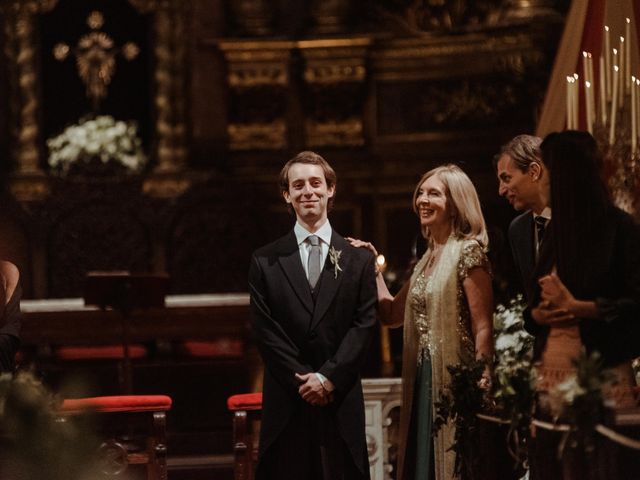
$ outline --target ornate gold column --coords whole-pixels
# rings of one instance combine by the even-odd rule
[[[185,56],[186,50],[184,33],[188,10],[188,4],[179,0],[128,0],[140,13],[153,13],[154,52],[155,62],[154,80],[156,93],[154,98],[155,116],[156,153],[157,165],[148,179],[144,182],[143,189],[146,194],[157,197],[175,197],[184,192],[190,185],[190,181],[179,174],[186,168],[188,153],[186,143],[185,106]]]
[[[298,42],[298,47],[305,62],[304,79],[312,105],[304,112],[308,117],[305,121],[306,145],[311,148],[329,146],[360,146],[364,144],[363,125],[363,112],[365,97],[366,61],[371,39],[367,37],[353,38],[311,40]],[[327,106],[326,96],[344,100]]]
[[[37,14],[51,10],[56,4],[58,0],[5,0],[0,5],[6,17],[5,28],[6,43],[5,52],[9,65],[12,123],[15,127],[12,132],[14,139],[13,155],[16,161],[15,172],[11,179],[11,192],[20,200],[36,200],[45,197],[49,190],[48,183],[40,165],[39,145],[40,129],[38,124],[39,106],[38,94],[37,49],[34,32],[36,23],[35,18]]]
[[[226,59],[228,71],[227,81],[230,92],[230,117],[227,128],[230,150],[249,150],[253,149],[278,150],[286,148],[288,144],[288,133],[286,116],[287,106],[287,90],[290,82],[289,67],[292,49],[296,43],[288,41],[250,41],[236,42],[220,42],[219,46]]]

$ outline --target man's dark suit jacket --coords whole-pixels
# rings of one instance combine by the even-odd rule
[[[530,308],[536,306],[531,303],[535,294],[536,282],[534,275],[536,264],[534,240],[534,225],[533,216],[531,211],[527,211],[514,219],[509,226],[508,235],[510,245],[514,260],[519,274],[521,285],[521,289],[525,296],[525,300]],[[525,329],[531,334],[535,336],[541,333],[543,329],[533,321],[527,311],[525,314]],[[549,235],[545,233],[545,241]]]
[[[333,231],[330,245],[341,253],[337,275],[328,255],[316,290],[316,295],[312,295],[302,264],[295,235],[292,230],[288,235],[254,252],[249,273],[249,287],[252,315],[252,324],[258,346],[265,364],[263,391],[263,404],[259,462],[268,454],[269,448],[282,432],[294,411],[303,401],[298,392],[299,384],[294,373],[320,372],[335,385],[334,401],[325,407],[334,412],[340,434],[348,447],[356,465],[361,472],[368,472],[368,466],[364,426],[364,404],[359,372],[376,323],[377,296],[373,255],[367,250],[350,246],[345,239]]]
[[[520,277],[522,284],[523,292],[527,300],[532,299],[532,288],[531,290],[532,277],[535,265],[534,226],[533,216],[530,210],[514,218],[509,227],[508,236],[511,249]]]

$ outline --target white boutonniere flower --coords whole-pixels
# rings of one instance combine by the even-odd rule
[[[331,245],[329,252],[329,257],[331,262],[334,267],[334,278],[338,279],[337,278],[339,272],[343,271],[339,264],[340,257],[342,253],[342,251],[340,250],[336,250],[333,245],[332,247]]]

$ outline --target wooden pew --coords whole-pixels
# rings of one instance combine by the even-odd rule
[[[138,394],[167,394],[175,400],[168,419],[169,427],[169,466],[173,460],[182,464],[216,462],[216,458],[228,457],[224,468],[230,468],[231,456],[231,425],[226,407],[226,398],[239,391],[252,391],[256,387],[256,379],[261,377],[261,361],[253,344],[249,327],[249,294],[230,294],[177,295],[166,297],[165,308],[133,311],[130,320],[130,342],[150,345],[151,357],[134,361],[133,376],[134,392]],[[24,300],[20,304],[23,312],[22,342],[24,350],[32,355],[36,369],[50,385],[56,385],[59,377],[69,372],[70,366],[59,361],[52,355],[58,345],[86,345],[117,344],[122,341],[122,327],[120,315],[112,310],[102,311],[95,307],[86,307],[82,299],[72,299]],[[242,340],[243,349],[240,355],[215,358],[189,358],[180,353],[180,343],[191,340],[216,342],[225,339],[231,341]],[[100,371],[89,367],[89,374],[98,377]],[[97,395],[114,394],[119,392],[99,391]],[[218,468],[207,464],[203,468]]]

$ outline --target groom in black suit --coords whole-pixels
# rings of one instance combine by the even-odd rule
[[[376,323],[377,298],[373,256],[368,250],[351,247],[330,225],[327,215],[336,191],[336,175],[330,165],[320,156],[312,152],[302,152],[284,165],[280,175],[280,186],[283,197],[296,214],[296,225],[287,235],[253,253],[249,276],[253,331],[265,365],[259,459],[256,478],[274,480],[357,480],[370,478],[365,432],[364,404],[359,372]]]

